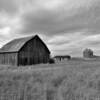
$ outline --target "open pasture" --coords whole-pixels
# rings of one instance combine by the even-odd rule
[[[7,100],[100,100],[100,61],[98,60],[87,60],[77,59],[73,59],[69,61],[63,61],[59,63],[53,64],[43,64],[31,66],[19,67],[11,66],[7,66],[1,65],[0,68],[0,100],[5,100],[7,97]]]

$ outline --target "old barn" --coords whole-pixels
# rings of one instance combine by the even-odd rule
[[[42,63],[48,63],[50,55],[50,52],[48,48],[45,44],[40,38],[38,35],[34,35],[36,36],[27,37],[23,38],[15,39],[3,46],[0,50],[0,64],[13,65],[30,65]]]

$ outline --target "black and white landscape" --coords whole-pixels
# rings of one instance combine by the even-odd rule
[[[100,0],[0,0],[0,59],[0,100],[100,100]]]

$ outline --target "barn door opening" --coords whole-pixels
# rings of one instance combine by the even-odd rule
[[[27,65],[28,63],[28,59],[26,58],[21,58],[20,61],[20,63],[18,64],[23,65]]]
[[[24,65],[28,65],[28,59],[26,57],[24,60]]]

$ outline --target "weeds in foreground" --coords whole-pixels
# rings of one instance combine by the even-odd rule
[[[76,65],[74,61],[74,64],[71,63],[71,65],[66,64],[62,64],[61,68],[55,69],[50,69],[50,67],[49,66],[49,70],[45,70],[45,69],[40,71],[38,70],[34,71],[34,69],[28,71],[24,71],[24,70],[24,68],[22,72],[20,71],[15,71],[14,73],[12,68],[9,72],[5,67],[2,72],[2,70],[0,70],[0,100],[100,100],[100,67],[100,63],[93,63],[91,62],[87,63],[86,61],[86,64],[82,62],[82,64],[80,63],[76,63]],[[72,67],[67,67],[70,66]],[[48,68],[48,65],[47,66]],[[25,69],[26,70],[26,67]]]

